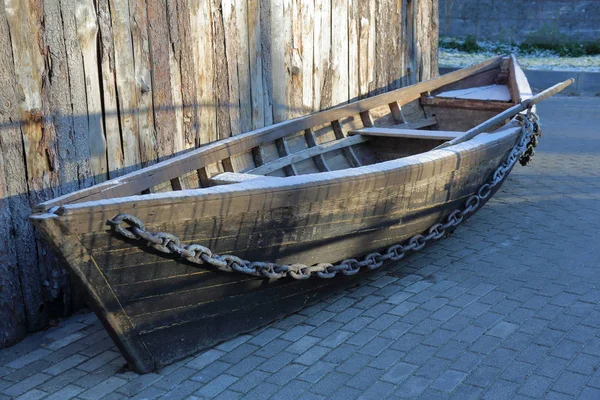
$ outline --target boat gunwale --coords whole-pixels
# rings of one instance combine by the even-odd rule
[[[322,172],[286,177],[278,180],[264,179],[259,175],[254,180],[231,184],[208,187],[121,197],[68,204],[61,206],[55,212],[61,216],[66,216],[92,212],[94,208],[103,213],[121,208],[139,209],[160,206],[174,205],[200,199],[204,201],[217,200],[227,195],[229,199],[268,192],[297,190],[328,186],[344,183],[375,179],[386,174],[417,167],[432,162],[442,162],[446,159],[461,154],[476,152],[499,143],[504,139],[517,133],[521,128],[514,125],[513,120],[493,133],[483,133],[468,141],[442,149],[429,151],[405,157],[359,167],[333,171]],[[423,175],[419,180],[426,179]]]
[[[208,158],[206,164],[219,161],[222,157],[213,160],[209,158],[222,151],[230,152],[224,157],[229,157],[257,146],[289,135],[294,132],[303,130],[317,125],[360,113],[393,102],[403,105],[420,98],[422,93],[431,90],[435,90],[466,78],[501,66],[502,62],[507,59],[507,55],[501,55],[469,67],[454,71],[442,76],[353,102],[336,106],[330,109],[281,122],[214,142],[155,164],[140,169],[119,177],[40,203],[32,208],[35,213],[44,213],[71,200],[79,202],[86,197],[101,196],[105,192],[120,188],[124,190],[140,181],[145,181],[175,165],[185,166],[189,163],[197,164],[197,158],[204,156]],[[167,175],[159,183],[173,179],[192,170],[203,166],[194,165],[189,168],[181,168],[187,171],[176,175]],[[230,147],[242,144],[242,148],[235,151]],[[157,182],[148,182],[145,186],[152,187]],[[292,131],[286,132],[290,127],[294,127]],[[123,197],[119,195],[114,197]]]

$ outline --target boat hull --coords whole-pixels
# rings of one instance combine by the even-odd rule
[[[289,177],[289,186],[241,186],[241,190],[199,190],[164,205],[159,196],[149,195],[139,199],[95,203],[91,211],[85,203],[65,208],[55,214],[33,217],[36,224],[65,260],[72,274],[88,292],[90,303],[132,367],[143,374],[291,313],[361,278],[362,273],[353,278],[341,275],[329,280],[314,278],[302,282],[290,279],[270,280],[205,268],[157,251],[140,241],[126,239],[110,230],[105,221],[122,212],[136,215],[145,222],[148,230],[169,232],[179,237],[184,244],[199,243],[219,254],[232,254],[254,261],[270,261],[282,264],[298,262],[309,265],[320,262],[334,262],[380,250],[423,232],[456,209],[462,208],[466,199],[488,180],[517,140],[518,132],[490,134],[453,148],[380,164],[341,179],[334,173],[322,181]]]

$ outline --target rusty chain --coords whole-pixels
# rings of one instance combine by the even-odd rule
[[[193,263],[201,265],[208,264],[224,272],[237,272],[249,275],[274,279],[288,277],[301,280],[316,276],[320,278],[332,278],[340,272],[345,275],[354,275],[365,267],[371,270],[377,269],[387,260],[397,261],[405,257],[406,253],[420,251],[428,242],[441,239],[448,231],[460,225],[466,216],[476,211],[491,194],[494,188],[505,178],[517,161],[524,165],[528,163],[533,155],[533,151],[541,134],[538,116],[529,109],[527,115],[519,114],[516,119],[522,125],[521,136],[504,161],[494,172],[491,179],[480,187],[478,191],[468,198],[462,209],[457,209],[450,213],[444,223],[437,223],[430,227],[426,234],[415,235],[403,244],[391,245],[384,253],[374,252],[367,255],[360,261],[356,259],[346,259],[336,264],[322,263],[309,266],[302,264],[279,265],[274,263],[244,260],[233,255],[219,255],[214,253],[207,247],[197,244],[183,245],[178,237],[170,233],[160,232],[154,233],[147,230],[142,221],[132,215],[120,214],[107,222],[115,232],[129,239],[146,241],[149,246],[163,253],[176,255]],[[125,228],[125,222],[129,227]]]

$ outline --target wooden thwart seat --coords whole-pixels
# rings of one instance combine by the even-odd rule
[[[463,132],[449,131],[415,130],[417,129],[403,129],[380,127],[372,127],[368,128],[365,128],[349,132],[349,135],[374,136],[400,138],[422,139],[445,140],[451,140],[463,134]]]
[[[275,160],[253,169],[246,172],[249,174],[255,174],[260,175],[267,174],[306,159],[311,158],[330,151],[346,148],[350,146],[364,142],[368,140],[368,138],[360,136],[354,136],[317,145],[306,149]]]
[[[224,172],[209,178],[209,183],[214,186],[215,185],[219,185],[239,183],[248,181],[256,179],[280,179],[282,178],[267,176],[259,175],[243,173],[228,172]]]

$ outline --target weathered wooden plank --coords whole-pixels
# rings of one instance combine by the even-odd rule
[[[24,3],[12,3],[10,7],[4,8],[12,50],[11,58],[14,66],[6,71],[14,71],[14,82],[15,96],[6,100],[10,107],[14,107],[14,113],[10,112],[14,123],[20,123],[21,137],[12,139],[7,143],[23,149],[21,161],[13,158],[18,154],[13,153],[6,161],[15,163],[24,161],[26,173],[20,176],[28,181],[22,194],[28,194],[28,201],[33,204],[57,195],[60,185],[58,168],[59,164],[58,141],[54,124],[45,124],[43,117],[44,110],[52,107],[46,100],[51,94],[47,92],[47,74],[44,57],[47,53],[43,43],[42,21],[43,13],[40,3]],[[22,237],[24,246],[31,245],[32,250],[38,254],[38,259],[32,259],[26,250],[22,261],[28,259],[36,263],[30,265],[21,275],[23,292],[26,303],[29,329],[34,330],[42,328],[46,323],[48,316],[44,303],[41,283],[46,280],[51,281],[49,269],[54,265],[47,248],[33,240],[33,234],[30,238]],[[11,212],[12,218],[26,218],[29,211],[30,204],[20,204],[17,196],[14,205],[25,207]],[[33,232],[25,226],[18,226],[19,234]],[[63,91],[61,95],[69,95]]]
[[[271,40],[272,36],[271,27],[271,7],[270,0],[259,0],[260,36],[260,41],[262,72],[263,98],[265,125],[269,125],[273,124],[273,90],[272,67],[271,63],[272,59],[271,49],[272,45]]]
[[[134,111],[138,108],[136,80],[134,65],[134,59],[133,44],[131,35],[130,14],[129,7],[124,2],[116,0],[109,0],[112,34],[114,50],[114,56],[117,104],[121,131],[123,158],[123,172],[129,172],[142,166],[141,155],[138,118]]]
[[[314,34],[315,4],[314,0],[301,0],[301,27],[301,44],[300,42],[302,64],[301,65],[302,93],[301,112],[304,114],[317,110],[314,109],[314,91],[313,87],[314,81],[313,73],[314,69]]]
[[[394,125],[389,126],[389,128],[410,129],[417,129],[434,125],[438,124],[437,123],[437,118],[435,117],[428,117],[422,119],[410,121],[402,124]]]
[[[361,136],[354,136],[356,137],[338,140],[317,145],[296,153],[294,153],[258,167],[246,172],[252,174],[266,174],[303,160],[314,157],[325,152],[339,149],[364,142],[369,139],[364,138]],[[354,139],[356,138],[363,138],[361,139]]]
[[[232,130],[230,117],[231,113],[230,108],[240,107],[239,105],[231,104],[230,99],[229,75],[224,72],[229,70],[229,62],[226,51],[224,22],[222,4],[222,0],[211,0],[212,26],[212,31],[213,49],[214,55],[213,60],[215,73],[213,86],[212,90],[215,91],[216,99],[214,106],[216,106],[216,120],[217,138],[222,139],[230,137]]]
[[[95,182],[101,182],[107,179],[108,166],[106,141],[102,119],[102,102],[97,53],[97,41],[98,27],[96,10],[92,0],[78,1],[75,10],[75,17],[77,36],[82,55],[87,111],[87,133],[88,141],[87,145],[89,152],[91,168]],[[84,117],[79,116],[74,109],[74,113],[79,119]]]
[[[267,179],[271,180],[276,179],[282,179],[278,177],[263,176],[252,174],[245,173],[225,172],[211,177],[210,179],[213,184],[231,184],[243,182],[256,179]]]
[[[125,168],[124,147],[121,141],[121,128],[119,118],[120,109],[117,100],[115,53],[113,40],[112,23],[110,12],[109,0],[99,0],[97,5],[98,9],[98,24],[99,34],[98,49],[101,78],[103,113],[104,130],[106,139],[106,149],[108,169],[108,178],[114,178],[123,174],[126,172]]]
[[[216,97],[214,87],[214,81],[215,77],[214,64],[213,37],[211,3],[210,1],[198,1],[192,3],[190,27],[192,32],[191,37],[192,42],[197,44],[195,51],[194,63],[198,68],[198,84],[197,88],[198,92],[197,102],[198,106],[198,120],[199,124],[197,145],[201,145],[213,142],[218,139],[217,128]]]
[[[533,96],[531,88],[524,73],[514,55],[510,55],[509,70],[509,80],[511,87],[511,93],[513,96],[513,100],[516,104]]]
[[[182,140],[184,149],[196,146],[198,142],[199,127],[198,116],[200,106],[197,86],[200,65],[194,61],[197,60],[199,43],[193,40],[198,37],[199,27],[195,24],[197,20],[198,6],[193,4],[193,0],[176,0],[176,2],[167,2],[171,28],[177,31],[177,35],[172,34],[174,54],[180,73],[181,104],[183,123],[183,135]]]
[[[253,129],[252,120],[252,116],[251,77],[251,55],[254,55],[250,43],[252,40],[252,22],[249,21],[254,17],[250,14],[254,13],[255,0],[238,0],[231,3],[235,9],[235,18],[237,33],[237,59],[238,85],[239,106],[240,104],[239,115],[240,132],[247,132]]]
[[[314,64],[313,85],[314,95],[313,110],[319,110],[331,107],[331,72],[332,74],[331,64],[331,0],[315,0],[314,40],[313,46],[315,55]]]
[[[359,23],[359,1],[350,1],[348,7],[348,58],[348,92],[350,101],[356,101],[359,97],[360,89],[359,66],[360,59],[359,58]]]
[[[426,130],[404,129],[393,128],[371,127],[369,128],[365,128],[358,130],[352,131],[348,134],[353,135],[378,136],[387,137],[406,138],[423,139],[450,140],[455,138],[464,133],[463,132],[449,131],[436,131]]]
[[[395,121],[399,123],[404,123],[407,121],[406,120],[401,107],[397,102],[393,102],[388,104],[392,115]]]
[[[283,158],[291,154],[285,138],[280,138],[275,140],[275,145],[276,145],[279,156]],[[289,176],[298,175],[298,172],[292,162],[283,166],[285,174]],[[247,172],[251,173],[250,171]]]
[[[358,0],[358,9],[357,22],[359,31],[358,36],[358,44],[359,48],[358,55],[358,65],[359,93],[361,98],[366,97],[373,88],[375,77],[375,70],[374,66],[375,58],[375,41],[376,37],[375,8],[375,0]]]
[[[446,98],[427,96],[423,96],[421,99],[421,103],[428,106],[445,108],[490,111],[495,111],[500,112],[510,108],[513,104],[508,102],[492,101],[481,100],[459,99]]]
[[[352,167],[358,167],[362,166],[362,164],[357,156],[354,151],[352,147],[348,147],[341,149],[344,156]],[[340,123],[336,120],[331,123],[336,139],[342,139],[346,136],[343,131]]]
[[[238,77],[238,65],[237,61],[239,57],[238,50],[239,42],[245,39],[246,35],[239,37],[238,30],[237,19],[246,18],[246,15],[241,15],[236,13],[236,5],[237,1],[231,0],[221,0],[222,4],[223,34],[224,38],[225,50],[224,58],[226,62],[227,70],[228,94],[227,111],[229,115],[229,125],[230,133],[221,137],[225,137],[238,134],[242,132],[240,120],[240,83]],[[241,84],[247,87],[247,82]]]
[[[285,43],[286,38],[285,33],[286,21],[284,19],[284,8],[289,8],[289,0],[271,0],[271,14],[270,12],[271,20],[271,66],[272,70],[273,122],[280,122],[286,119],[287,104],[286,95],[287,77],[285,59],[286,58]]]
[[[263,57],[261,47],[261,23],[260,14],[261,12],[259,0],[248,0],[248,46],[250,73],[247,87],[250,89],[251,97],[251,115],[252,129],[256,129],[265,126],[265,113],[263,79],[263,65],[262,67]]]
[[[321,171],[331,171],[322,153],[312,158],[320,172]],[[309,148],[317,146],[316,139],[314,133],[311,129],[306,129],[304,136]]]
[[[332,78],[332,105],[339,105],[348,101],[349,97],[349,52],[348,29],[348,16],[349,0],[332,0],[332,9],[331,28],[332,32],[331,59],[331,67],[333,71]]]
[[[152,103],[154,108],[153,129],[156,135],[156,150],[158,158],[163,159],[172,156],[177,150],[176,139],[179,135],[175,134],[178,129],[172,91],[172,79],[170,54],[171,44],[169,25],[165,23],[167,19],[166,3],[159,0],[147,0],[149,46],[151,65],[150,71],[152,84]]]
[[[30,324],[33,329],[40,326],[39,305],[43,304],[41,297],[39,275],[37,268],[38,263],[33,228],[26,218],[30,212],[25,165],[25,157],[18,114],[19,106],[13,100],[17,98],[17,86],[10,37],[8,18],[4,3],[0,1],[0,72],[0,98],[0,123],[3,127],[0,136],[0,235],[5,238],[13,237],[12,241],[3,241],[0,250],[0,285],[2,292],[0,299],[0,330],[6,334],[0,338],[0,348],[14,344],[25,336]],[[15,12],[13,8],[8,13]]]
[[[149,41],[148,33],[149,25],[146,2],[130,2],[130,30],[128,33],[131,37],[133,52],[134,87],[136,92],[136,105],[133,111],[138,120],[138,131],[140,146],[140,151],[142,166],[150,165],[156,162],[158,158],[157,145],[157,139],[155,133],[155,129],[153,107],[153,84],[152,80]],[[168,72],[168,62],[165,66]]]

